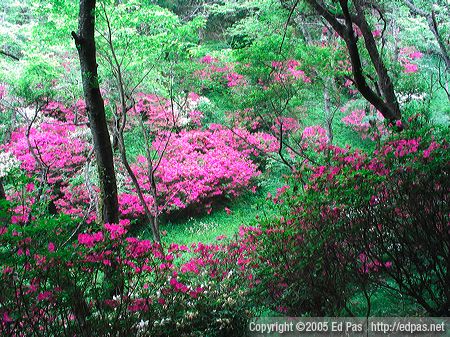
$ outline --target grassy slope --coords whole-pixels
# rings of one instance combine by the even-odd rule
[[[265,212],[264,205],[268,193],[274,194],[277,188],[283,184],[276,174],[274,179],[266,174],[260,180],[260,186],[256,193],[248,192],[237,198],[228,202],[215,206],[210,214],[205,214],[194,218],[182,219],[170,222],[162,226],[161,230],[167,232],[163,239],[167,243],[174,242],[181,244],[187,244],[201,242],[214,242],[218,236],[223,235],[230,237],[237,233],[239,227],[243,225],[249,225],[257,222],[257,216],[262,216]],[[228,215],[225,208],[229,209],[232,212]]]

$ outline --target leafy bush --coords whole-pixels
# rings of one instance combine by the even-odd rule
[[[264,221],[257,235],[251,234],[257,247],[258,257],[262,262],[256,273],[261,282],[261,289],[267,293],[268,304],[274,309],[293,315],[338,315],[344,310],[351,314],[350,299],[356,291],[365,294],[369,313],[371,294],[380,286],[413,299],[430,315],[447,316],[450,298],[447,289],[450,258],[448,247],[450,242],[449,221],[449,156],[448,145],[445,140],[422,137],[405,139],[394,138],[384,144],[380,150],[371,155],[336,147],[327,147],[322,154],[326,165],[310,166],[307,184],[302,184],[298,176],[292,178],[291,185],[283,188],[273,200],[282,211],[283,217],[275,221]]]
[[[153,143],[153,149],[161,154],[161,159],[155,174],[160,205],[168,212],[179,209],[192,208],[211,210],[212,202],[220,198],[237,196],[247,189],[251,188],[252,180],[260,174],[257,165],[251,160],[268,151],[274,151],[276,147],[275,139],[265,134],[252,134],[242,129],[228,129],[218,125],[211,125],[208,129],[184,131],[177,134],[168,133],[164,136],[157,138]],[[147,159],[139,155],[137,163],[133,165],[133,169],[145,194],[146,202],[152,204],[151,187],[148,177]],[[135,217],[143,214],[143,210],[134,194],[124,193],[119,196],[119,200],[123,214]]]
[[[2,285],[0,292],[0,334],[11,336],[35,335],[40,336],[113,336],[129,334],[140,336],[173,336],[181,334],[185,336],[241,336],[247,320],[252,314],[250,302],[246,300],[251,284],[249,271],[244,267],[245,247],[229,244],[194,244],[190,247],[173,244],[167,247],[126,235],[129,221],[123,221],[119,224],[105,224],[103,228],[92,228],[88,231],[79,233],[80,224],[66,216],[56,218],[48,218],[33,222],[30,226],[10,225],[0,227],[0,256],[1,266],[0,277]]]

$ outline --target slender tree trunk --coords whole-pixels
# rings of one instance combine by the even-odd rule
[[[78,33],[72,32],[78,52],[80,61],[83,88],[93,141],[97,164],[100,188],[99,209],[100,222],[117,223],[119,215],[118,208],[117,186],[113,160],[113,153],[108,129],[106,120],[104,102],[100,92],[98,77],[97,67],[95,37],[95,12],[96,0],[80,0],[79,22]]]
[[[5,200],[6,198],[6,194],[4,189],[3,182],[2,178],[0,176],[0,201]],[[8,223],[7,218],[5,217],[1,217],[0,215],[0,227]],[[2,210],[2,208],[4,207],[0,207],[0,210]],[[3,210],[7,210],[5,209],[3,209]]]
[[[0,54],[8,57],[16,61],[20,61],[20,58],[17,56],[4,50],[0,50]]]
[[[435,15],[434,11],[428,13],[416,6],[412,0],[404,0],[404,2],[413,14],[419,15],[426,19],[428,25],[430,30],[433,34],[439,47],[441,55],[446,65],[446,69],[450,71],[450,55],[447,46],[442,37],[438,29],[437,21]]]
[[[119,151],[120,151],[122,162],[132,182],[144,211],[147,218],[151,225],[153,237],[156,242],[160,242],[160,236],[158,224],[157,219],[157,210],[152,214],[145,200],[144,195],[140,187],[139,182],[131,167],[128,162],[126,150],[123,137],[123,130],[117,129]],[[156,194],[153,191],[153,186],[154,184],[152,180],[150,180],[152,189],[152,195],[154,199],[154,204],[157,204]],[[124,124],[126,120],[126,109],[123,113]]]
[[[146,131],[144,125],[142,118],[140,120],[140,124],[143,134],[146,145],[147,143],[146,150],[148,177],[151,187],[150,191],[154,201],[152,207],[153,216],[152,217],[152,223],[151,221],[152,227],[153,235],[156,241],[160,242],[159,216],[159,203],[158,192],[156,183],[155,178],[155,169],[154,167],[150,149],[150,142]]]
[[[394,91],[394,87],[390,77],[379,52],[371,30],[365,16],[364,10],[359,0],[352,0],[357,13],[357,23],[362,33],[367,51],[377,74],[378,78],[378,84],[381,90],[381,93],[390,110],[393,111],[396,116],[400,117],[400,108]]]
[[[334,115],[334,114],[331,110],[331,100],[329,92],[330,83],[334,80],[331,78],[327,78],[325,79],[324,90],[324,100],[325,122],[328,140],[328,144],[332,144],[333,140],[333,131],[332,126]]]
[[[72,305],[72,309],[76,317],[77,322],[79,327],[81,331],[81,336],[88,337],[93,336],[92,331],[92,327],[89,318],[91,318],[91,312],[88,305],[86,302],[83,292],[77,284],[76,280],[74,280],[66,276],[64,276],[58,280],[60,285],[62,289],[64,289],[68,296]]]
[[[6,196],[3,184],[2,178],[0,178],[0,200],[5,199],[6,199]]]
[[[358,39],[353,28],[353,24],[357,25],[361,23],[361,18],[350,13],[348,2],[350,0],[340,0],[338,1],[343,13],[344,22],[340,21],[335,13],[328,9],[322,1],[314,0],[307,0],[308,4],[332,26],[333,30],[339,34],[345,42],[347,47],[352,68],[353,78],[355,86],[364,98],[376,108],[388,120],[393,121],[401,118],[401,114],[400,109],[397,109],[398,105],[389,76],[385,70],[383,62],[376,48],[374,49],[369,40],[369,47],[366,43],[366,48],[370,55],[372,63],[376,70],[378,76],[382,75],[382,78],[378,78],[379,82],[383,83],[384,88],[383,97],[379,95],[376,91],[369,86],[364,72],[359,48],[358,47]]]
[[[112,68],[115,69],[114,74],[117,81],[117,87],[120,99],[120,106],[113,125],[113,145],[114,149],[116,144],[121,156],[122,162],[130,177],[135,188],[142,207],[151,226],[154,240],[160,243],[160,236],[158,222],[156,191],[156,186],[152,177],[149,177],[152,189],[152,195],[154,199],[154,205],[156,205],[156,212],[152,214],[145,200],[144,195],[140,186],[138,180],[131,167],[128,160],[123,136],[127,120],[127,113],[132,107],[132,105],[127,107],[127,96],[125,90],[125,84],[123,79],[121,63],[119,61],[116,55],[115,48],[112,39],[112,34],[111,25],[105,7],[103,7],[104,14],[108,28],[107,41],[112,56],[109,61]],[[144,136],[147,146],[148,144],[144,127],[141,118],[141,126],[144,132]],[[148,164],[151,165],[151,160]],[[147,151],[149,151],[148,146],[147,147]]]

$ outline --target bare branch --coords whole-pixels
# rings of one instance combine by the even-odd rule
[[[4,50],[0,50],[0,54],[1,54],[10,58],[11,58],[16,61],[20,61],[20,58],[12,54],[11,53]]]

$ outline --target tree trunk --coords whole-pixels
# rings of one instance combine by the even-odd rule
[[[358,22],[356,22],[362,33],[367,51],[377,74],[378,78],[378,84],[381,90],[381,93],[388,107],[395,115],[399,120],[400,116],[400,108],[394,91],[394,87],[390,77],[379,52],[371,30],[365,16],[364,10],[359,0],[352,0],[357,13],[357,18]]]
[[[156,193],[156,186],[153,179],[153,176],[148,176],[152,187],[152,195],[154,199],[154,206],[156,210],[153,215],[148,206],[145,200],[144,195],[140,186],[138,180],[129,163],[125,146],[124,137],[124,131],[127,121],[127,112],[132,109],[133,105],[127,106],[127,98],[125,86],[122,73],[122,67],[116,55],[115,48],[112,39],[112,31],[110,22],[105,7],[103,7],[104,14],[108,28],[107,41],[111,53],[111,57],[108,60],[112,68],[116,70],[113,72],[117,82],[117,89],[119,93],[120,101],[120,106],[116,110],[118,111],[113,124],[113,149],[118,148],[121,155],[122,162],[136,190],[138,197],[151,226],[154,239],[156,242],[160,242],[160,236],[158,224],[158,212]],[[149,150],[149,145],[141,117],[141,126],[144,132],[144,136],[147,146],[147,153]],[[151,157],[147,155],[149,162],[149,168],[152,168]],[[149,169],[152,173],[154,172]]]
[[[106,121],[104,102],[100,92],[97,69],[95,37],[95,0],[80,0],[79,22],[78,33],[72,32],[78,52],[80,61],[83,88],[91,131],[93,137],[94,149],[96,157],[100,188],[99,209],[99,220],[103,223],[118,223],[119,212],[118,207],[117,187],[113,159],[113,153]]]
[[[450,71],[450,56],[446,45],[438,29],[437,21],[435,15],[434,11],[428,13],[416,6],[413,1],[409,0],[404,0],[404,2],[413,14],[419,15],[426,19],[428,25],[430,30],[433,34],[439,47],[441,55],[446,65],[446,69]]]
[[[0,200],[5,199],[6,199],[6,196],[3,184],[2,178],[0,176]]]
[[[371,60],[377,72],[378,77],[382,76],[377,80],[385,86],[382,97],[370,87],[364,73],[360,52],[358,46],[358,39],[353,28],[354,22],[357,26],[361,21],[361,18],[350,13],[348,5],[348,0],[338,0],[339,4],[342,10],[344,22],[341,22],[336,14],[327,8],[323,2],[315,0],[307,0],[307,3],[332,26],[333,30],[345,41],[347,47],[352,69],[354,84],[363,97],[377,109],[387,120],[394,121],[401,118],[401,113],[393,91],[392,83],[382,61],[381,57],[377,57],[378,53],[375,45],[375,50],[369,41],[369,47],[366,43],[366,48],[371,55]]]
[[[325,120],[326,132],[327,130],[328,143],[331,145],[333,142],[333,131],[332,126],[334,115],[334,114],[331,110],[331,100],[329,92],[330,83],[334,80],[331,78],[327,78],[325,79],[324,88],[324,104]]]

